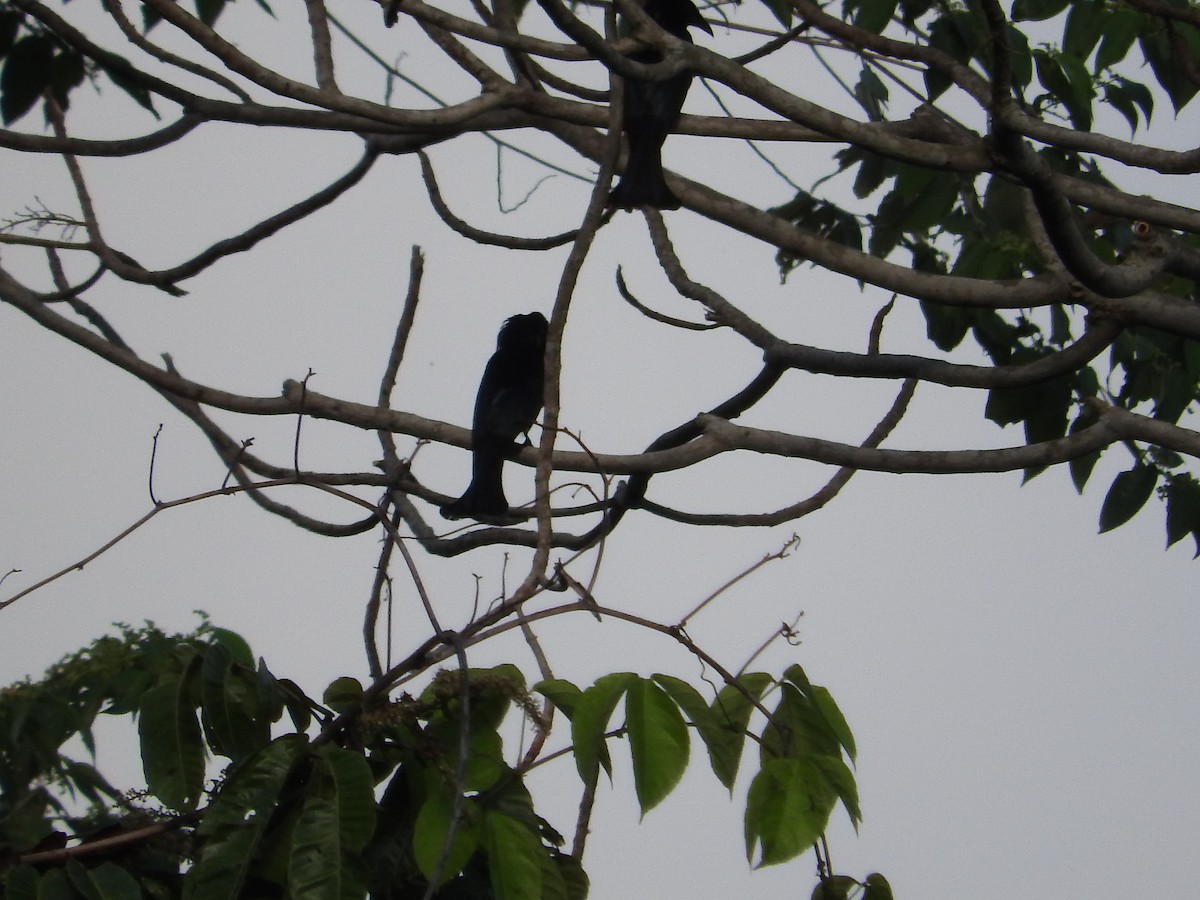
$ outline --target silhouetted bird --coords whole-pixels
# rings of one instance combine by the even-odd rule
[[[661,209],[678,209],[681,203],[667,185],[663,176],[661,153],[664,141],[677,122],[692,79],[691,73],[685,72],[665,80],[647,81],[627,78],[623,80],[623,128],[628,140],[629,153],[623,175],[610,194],[609,206],[627,209],[645,205]],[[691,0],[645,0],[643,7],[648,16],[667,32],[682,40],[690,42],[689,26],[697,26],[712,34],[712,30]],[[648,48],[631,54],[629,58],[640,63],[652,64],[663,61],[659,50]]]
[[[502,479],[503,463],[519,436],[529,430],[543,405],[544,356],[548,324],[542,313],[535,312],[508,318],[499,331],[496,350],[486,365],[477,394],[472,425],[472,481],[463,496],[442,508],[442,514],[449,519],[504,516],[509,510]]]

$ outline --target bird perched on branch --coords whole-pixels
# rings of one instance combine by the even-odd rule
[[[544,402],[544,357],[548,326],[547,319],[540,313],[534,312],[506,319],[498,334],[496,350],[487,363],[477,393],[472,426],[472,479],[465,493],[458,499],[442,507],[442,515],[449,519],[503,517],[509,510],[502,479],[503,465],[517,438],[530,429]]]
[[[623,129],[627,137],[629,152],[623,175],[609,195],[609,206],[628,210],[644,205],[662,209],[678,209],[681,203],[667,185],[662,171],[661,152],[664,141],[677,122],[692,79],[692,73],[684,72],[664,80],[650,81],[628,78],[623,79]],[[647,15],[665,31],[681,40],[692,42],[688,27],[699,27],[712,34],[711,28],[691,0],[645,0],[643,8]],[[663,56],[656,48],[646,48],[630,55],[630,60],[647,64],[662,62]]]

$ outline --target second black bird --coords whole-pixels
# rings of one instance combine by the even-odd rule
[[[609,205],[616,208],[629,209],[644,205],[662,209],[678,209],[681,203],[665,182],[661,159],[662,146],[677,122],[692,79],[691,73],[685,72],[662,81],[649,81],[627,78],[623,80],[623,128],[628,141],[629,154],[623,175],[610,194]],[[643,8],[647,15],[668,33],[690,43],[689,26],[700,27],[712,35],[712,30],[691,0],[645,0]],[[662,54],[656,49],[648,48],[629,55],[633,61],[649,64],[662,62]]]
[[[462,497],[441,508],[445,518],[497,518],[508,514],[508,503],[504,493],[502,475],[504,462],[519,436],[530,429],[544,402],[544,357],[548,323],[542,313],[535,312],[511,317],[505,321],[498,334],[496,351],[486,364],[477,394],[472,425],[472,480]]]

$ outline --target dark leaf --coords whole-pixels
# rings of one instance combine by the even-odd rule
[[[27,35],[14,44],[6,57],[0,77],[0,117],[5,125],[11,124],[26,114],[50,85],[52,77],[53,45],[49,39],[41,35]]]
[[[1126,523],[1141,510],[1152,494],[1158,479],[1158,471],[1138,462],[1133,468],[1117,475],[1110,488],[1101,509],[1099,524],[1099,533],[1105,533]]]
[[[1095,466],[1102,454],[1101,449],[1085,455],[1071,459],[1068,464],[1072,481],[1078,493],[1082,494],[1088,480]],[[1094,413],[1085,406],[1070,425],[1069,433],[1074,434],[1096,423],[1097,419]]]
[[[1196,541],[1197,548],[1194,556],[1200,556],[1200,484],[1192,476],[1174,476],[1170,480],[1165,487],[1167,546],[1172,546],[1190,533]]]
[[[1067,16],[1063,39],[1062,50],[1067,54],[1077,58],[1081,62],[1086,62],[1107,29],[1108,21],[1108,4],[1102,0],[1077,0],[1071,6]]]
[[[0,59],[7,55],[15,43],[20,26],[23,20],[23,14],[19,11],[8,9],[0,9]]]
[[[1142,22],[1142,16],[1128,7],[1122,6],[1110,6],[1106,20],[1106,25],[1094,63],[1094,71],[1098,73],[1124,60],[1132,46]]]
[[[1070,5],[1071,0],[1014,0],[1011,13],[1013,21],[1039,21],[1051,18],[1059,14]]]
[[[891,21],[896,12],[897,0],[849,0],[844,5],[844,11],[849,17],[851,22],[858,27],[877,34],[882,32]]]

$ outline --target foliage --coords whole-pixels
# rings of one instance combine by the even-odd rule
[[[858,881],[829,871],[821,837],[835,805],[859,822],[852,733],[829,693],[793,665],[781,675],[727,672],[677,625],[625,618],[682,644],[724,681],[711,698],[671,674],[607,673],[585,689],[545,673],[533,687],[516,667],[468,668],[462,647],[520,624],[523,607],[553,590],[576,598],[545,614],[600,613],[579,561],[635,514],[695,525],[777,526],[819,509],[860,469],[940,474],[1023,470],[1026,480],[1063,463],[1081,493],[1112,446],[1131,457],[1107,487],[1098,525],[1105,532],[1134,519],[1156,495],[1164,504],[1168,547],[1190,536],[1200,556],[1200,435],[1190,426],[1200,380],[1200,214],[1170,194],[1170,178],[1197,174],[1200,156],[1151,142],[1166,107],[1183,115],[1200,89],[1200,14],[1188,0],[1016,0],[1007,14],[996,0],[885,0],[714,2],[704,12],[719,27],[709,49],[639,28],[613,45],[594,6],[557,0],[448,6],[385,1],[362,37],[313,0],[307,4],[312,79],[285,77],[241,49],[224,0],[144,0],[136,25],[118,0],[87,8],[118,31],[89,30],[78,3],[0,0],[0,145],[5,152],[61,155],[79,209],[62,213],[32,204],[1,226],[0,299],[42,327],[148,384],[204,433],[230,474],[217,493],[243,491],[267,511],[320,535],[386,534],[364,626],[370,683],[342,676],[315,701],[256,661],[243,639],[206,623],[190,636],[127,628],[54,667],[43,680],[8,687],[0,711],[0,856],[6,897],[437,897],[574,898],[587,894],[580,838],[572,849],[537,812],[526,784],[556,710],[566,719],[585,801],[602,773],[614,779],[613,739],[629,743],[633,791],[646,814],[676,789],[698,737],[720,784],[734,791],[748,736],[759,749],[743,812],[746,856],[759,866],[786,862],[816,846],[819,897],[890,898],[882,875]],[[550,320],[543,436],[514,457],[535,470],[536,504],[500,525],[444,537],[428,520],[449,497],[414,459],[424,443],[469,447],[469,431],[391,407],[391,394],[421,293],[422,255],[414,251],[409,290],[376,403],[350,403],[289,380],[278,398],[239,396],[138,356],[88,294],[101,277],[179,297],[208,270],[336,202],[384,157],[419,154],[425,192],[450,230],[518,254],[569,246]],[[611,220],[602,207],[622,150],[607,103],[616,78],[666,77],[690,69],[723,114],[684,116],[678,127],[710,144],[745,139],[768,165],[767,205],[746,202],[734,166],[706,185],[672,173],[669,182],[703,235],[677,251],[667,218],[643,209],[654,254],[676,292],[699,305],[702,324],[665,316],[618,288],[647,318],[689,334],[719,328],[738,335],[763,368],[707,411],[664,422],[646,449],[563,451],[558,389],[575,281],[595,237]],[[152,271],[109,242],[88,188],[87,158],[153,155],[205,123],[338,134],[362,147],[362,160],[324,188],[174,264]],[[735,233],[770,246],[784,281],[809,266],[841,274],[880,306],[862,353],[811,346],[687,274],[686,265]],[[427,149],[477,135],[590,185],[571,232],[536,239],[486,232],[455,215],[441,195]],[[533,548],[529,573],[496,604],[454,632],[424,595],[429,627],[402,662],[385,669],[374,641],[383,586],[397,549],[421,591],[409,545],[447,557],[492,545]],[[838,468],[822,490],[773,510],[696,513],[658,503],[652,490],[658,474],[704,468],[737,449]],[[789,370],[901,383],[892,408],[865,440],[845,443],[732,422],[786,388]],[[384,459],[324,474],[261,458],[214,422],[208,411],[318,419],[379,434]],[[1021,425],[1024,444],[992,450],[882,448],[921,383],[985,393],[984,416],[998,426]],[[95,765],[97,715],[136,718],[146,791],[118,790]],[[435,47],[446,70],[411,78],[370,48],[391,24]],[[152,121],[155,131],[102,140],[76,136],[72,116],[84,99]],[[269,498],[282,483],[337,497],[366,509],[356,523],[329,523]],[[894,302],[920,311],[928,340],[914,353],[882,353],[882,333]],[[768,154],[814,145],[833,147],[821,175],[797,185]],[[352,50],[379,68],[390,88],[338,86],[333,57]],[[583,175],[498,136],[520,131],[571,150],[586,168]],[[8,271],[9,253],[43,260],[48,287],[38,290]],[[504,750],[515,710],[536,741],[520,761]],[[479,90],[442,103],[433,89],[465,72]],[[665,60],[648,68],[623,56],[636,41],[659,44]],[[95,266],[88,277],[68,276],[64,256]],[[273,34],[275,10],[260,0],[259,27]],[[419,94],[407,104],[391,102],[397,81]],[[398,687],[424,675],[426,688],[414,697]],[[578,551],[567,563],[551,565],[553,548]],[[808,80],[825,70],[839,97]],[[75,739],[92,761],[65,755]],[[452,657],[458,669],[430,671]]]
[[[831,696],[793,665],[779,683],[764,673],[743,673],[708,702],[689,684],[667,675],[609,674],[585,690],[563,680],[528,686],[516,666],[439,671],[418,697],[405,693],[391,699],[342,677],[326,689],[323,704],[304,696],[294,682],[275,678],[238,635],[205,622],[193,634],[168,635],[151,625],[103,638],[52,668],[41,680],[8,686],[0,706],[0,853],[3,897],[359,897],[420,898],[435,879],[439,897],[583,898],[588,880],[578,858],[562,850],[563,838],[536,810],[525,780],[533,761],[507,762],[501,728],[514,709],[537,732],[549,726],[534,694],[541,694],[572,721],[573,751],[583,784],[594,789],[601,765],[615,778],[609,744],[619,737],[628,742],[638,800],[644,814],[670,795],[688,764],[691,731],[705,744],[715,776],[732,792],[748,734],[760,744],[760,770],[750,785],[745,817],[748,856],[760,847],[762,865],[790,860],[814,844],[839,800],[856,823],[860,816],[853,775],[854,738]],[[117,790],[94,768],[99,715],[136,719],[147,790]],[[758,734],[750,730],[751,719],[773,688],[780,694]],[[94,762],[71,759],[63,748],[77,738]],[[611,719],[623,699],[625,721],[614,728]],[[291,728],[279,728],[286,709]]]

